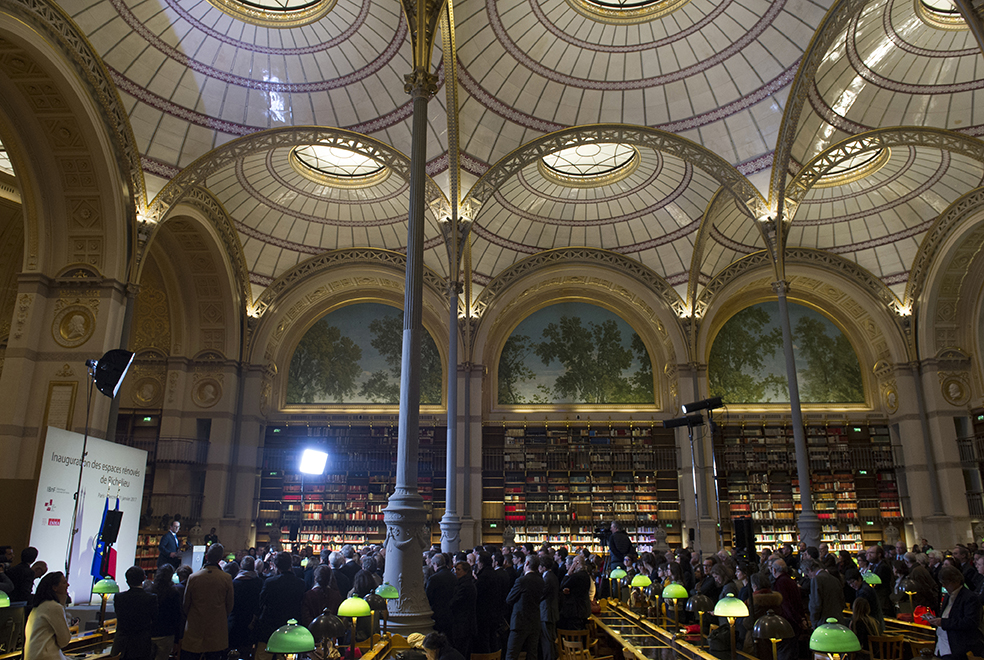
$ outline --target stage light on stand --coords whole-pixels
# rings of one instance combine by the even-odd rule
[[[723,401],[721,397],[712,397],[707,399],[691,403],[686,404],[681,407],[682,411],[686,414],[693,413],[702,410],[713,410],[723,407]]]
[[[323,474],[327,463],[328,455],[326,451],[311,448],[307,448],[302,453],[299,465],[299,471],[305,474],[315,475],[319,475]]]

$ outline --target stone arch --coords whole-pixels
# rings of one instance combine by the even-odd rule
[[[255,365],[263,365],[265,369],[261,408],[265,414],[284,410],[287,379],[290,362],[297,344],[311,326],[324,315],[347,305],[362,302],[377,302],[403,308],[404,297],[405,255],[379,250],[352,249],[335,251],[304,262],[271,285],[259,298],[250,318],[249,361]],[[446,393],[449,337],[447,323],[448,309],[442,280],[431,271],[426,271],[423,293],[422,324],[434,339],[442,364],[442,406]],[[358,404],[349,408],[365,410],[366,404]],[[425,406],[435,412],[439,412],[439,406]]]
[[[646,280],[600,260],[577,261],[572,258],[553,259],[514,278],[507,278],[507,286],[493,287],[493,293],[485,302],[473,335],[472,360],[480,361],[487,367],[489,385],[484,388],[483,408],[486,415],[496,408],[495,395],[497,391],[496,369],[503,346],[513,329],[531,313],[557,302],[586,302],[600,306],[620,316],[638,333],[649,351],[656,376],[656,402],[650,411],[668,409],[675,392],[675,382],[670,383],[664,375],[667,366],[671,370],[687,355],[685,334],[673,309]],[[568,250],[556,250],[561,257]]]
[[[130,276],[131,232],[135,217],[135,198],[143,194],[143,178],[126,115],[105,68],[72,23],[53,5],[41,2],[24,3],[0,2],[0,138],[8,148],[24,208],[25,232],[23,270],[50,274],[66,263],[87,262],[107,278],[125,283]]]
[[[787,257],[786,269],[789,285],[788,300],[819,310],[841,329],[851,342],[859,361],[864,382],[867,409],[876,409],[883,404],[878,394],[884,384],[881,379],[888,374],[876,375],[875,370],[879,365],[903,363],[909,361],[905,326],[877,295],[877,291],[845,269],[840,272],[825,267],[824,261]],[[752,304],[777,299],[772,286],[775,277],[767,256],[756,264],[751,263],[728,280],[727,284],[715,288],[714,295],[702,309],[702,317],[697,336],[696,354],[701,362],[706,363],[714,339],[727,320],[737,312]]]

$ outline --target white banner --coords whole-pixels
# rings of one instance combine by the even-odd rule
[[[75,503],[74,496],[81,472],[81,487],[79,491],[78,530],[73,547],[69,580],[73,602],[79,604],[89,602],[93,580],[93,564],[97,561],[98,541],[106,510],[118,509],[123,513],[109,571],[125,591],[124,571],[134,564],[147,458],[145,451],[90,437],[87,442],[85,462],[82,466],[83,435],[48,426],[47,430],[31,536],[31,545],[39,549],[39,559],[46,562],[50,571],[64,571]]]

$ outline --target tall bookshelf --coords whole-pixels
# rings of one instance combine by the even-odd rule
[[[257,515],[257,544],[263,544],[277,538],[284,547],[296,551],[309,544],[315,547],[382,543],[385,536],[383,514],[388,498],[394,491],[397,455],[397,429],[392,426],[319,426],[271,426],[266,431]],[[423,498],[432,524],[432,540],[440,540],[440,530],[436,525],[444,511],[445,428],[428,427],[420,429],[417,490]],[[324,474],[315,476],[301,474],[297,468],[301,452],[310,445],[322,446],[330,456]]]
[[[550,543],[603,551],[594,529],[616,520],[623,524],[637,547],[652,546],[657,527],[664,528],[668,544],[681,544],[681,505],[678,487],[679,461],[672,431],[649,425],[640,426],[629,424],[597,426],[541,423],[486,425],[483,438],[483,539],[500,543],[505,527],[514,529],[516,543]]]
[[[821,541],[828,544],[831,551],[842,550],[857,551],[882,539],[882,531],[889,522],[899,526],[903,517],[889,432],[886,423],[825,422],[807,424],[805,428],[814,509],[821,523]],[[714,449],[718,467],[718,488],[720,495],[722,528],[730,534],[732,518],[752,518],[758,549],[796,542],[799,538],[795,520],[802,508],[792,427],[791,423],[745,420],[720,426],[714,438]]]

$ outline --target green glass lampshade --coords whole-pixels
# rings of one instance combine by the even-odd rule
[[[371,606],[362,598],[354,596],[344,600],[339,607],[338,612],[338,616],[347,618],[356,617],[369,616],[371,612]]]
[[[631,587],[647,587],[652,584],[651,578],[641,574],[637,574],[632,578],[631,583]]]
[[[746,604],[734,596],[729,595],[719,600],[715,605],[712,613],[716,616],[731,618],[746,617],[749,613]]]
[[[879,585],[883,583],[879,576],[872,572],[869,572],[864,575],[864,582],[870,585]]]
[[[10,600],[8,595],[4,592],[0,592],[0,608],[10,607]]]
[[[757,639],[778,640],[792,638],[795,634],[791,625],[785,618],[774,614],[773,610],[770,609],[765,616],[760,617],[756,622],[753,629],[753,638]]]
[[[861,645],[855,633],[845,626],[838,624],[836,618],[829,618],[826,623],[821,625],[816,628],[810,638],[810,650],[825,653],[836,653],[841,654],[855,652],[861,650]]]
[[[114,579],[108,577],[98,581],[93,587],[92,593],[99,594],[114,594],[119,593],[120,589],[117,583]]]
[[[616,568],[611,571],[609,578],[614,579],[620,579],[625,578],[627,574],[625,570],[621,568]]]
[[[666,599],[681,599],[688,598],[689,594],[684,586],[676,582],[672,582],[662,590],[662,597]]]
[[[231,562],[235,561],[236,557],[234,553],[231,553],[226,556],[226,560],[227,562]],[[303,563],[307,560],[303,560],[305,561],[302,561],[302,565],[307,565]]]
[[[399,597],[399,592],[397,588],[387,582],[385,582],[375,589],[375,593],[385,599],[395,599]]]
[[[287,624],[279,628],[271,634],[266,645],[267,652],[289,654],[310,652],[316,648],[314,637],[308,629],[298,625],[296,619],[289,619]]]

